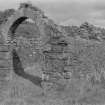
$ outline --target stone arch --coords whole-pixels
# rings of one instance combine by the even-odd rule
[[[17,63],[21,64],[19,66],[19,68],[16,68],[19,75],[28,80],[32,82],[37,85],[39,84],[41,87],[40,83],[41,85],[41,78],[37,76],[32,75],[25,73],[23,68],[22,67],[20,59],[19,61],[19,56],[18,59],[17,60],[16,56],[14,58],[14,53],[12,52],[15,51],[16,51],[16,54],[15,55],[17,55],[18,56],[18,55],[16,49],[11,47],[12,43],[11,42],[14,38],[14,34],[17,28],[21,23],[27,19],[33,19],[31,20],[35,21],[35,23],[39,29],[41,37],[41,42],[42,42],[41,44],[43,45],[43,36],[45,35],[44,30],[44,26],[43,21],[44,23],[43,19],[44,15],[42,11],[41,10],[37,8],[32,6],[31,4],[23,3],[24,4],[20,5],[19,9],[11,16],[9,17],[5,23],[6,24],[2,24],[1,29],[1,33],[3,37],[4,41],[3,45],[4,44],[7,44],[4,46],[8,47],[9,44],[9,50],[8,48],[9,55],[8,53],[9,58],[8,56],[8,61],[12,62],[11,63],[10,67],[11,71],[10,69],[11,73],[10,71],[11,74],[14,69],[15,69],[13,64],[19,64]],[[21,71],[21,74],[20,71],[18,69],[22,70]],[[17,66],[18,66],[18,65],[14,65]]]
[[[23,3],[24,4],[20,5],[19,9],[10,17],[8,19],[6,23],[2,25],[2,33],[5,43],[7,43],[7,42],[12,40],[14,36],[15,31],[20,24],[27,19],[32,19],[34,22],[35,20],[35,22],[39,29],[40,33],[40,34],[44,34],[43,31],[43,27],[41,18],[44,16],[43,12],[39,9],[35,7],[34,8],[31,4]]]

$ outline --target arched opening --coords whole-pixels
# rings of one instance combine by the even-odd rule
[[[26,72],[21,59],[20,60],[20,56],[22,58],[19,53],[21,53],[21,49],[20,51],[16,51],[15,47],[14,49],[13,47],[11,54],[12,52],[12,56],[13,68],[13,72],[17,75],[23,78],[28,80],[37,86],[41,87],[42,78],[38,76],[37,77],[37,73],[36,75],[31,74],[27,72]],[[35,23],[34,22],[34,20],[28,17],[24,16],[22,17],[20,17],[13,22],[11,26],[10,24],[8,31],[8,35],[9,35],[11,39],[9,40],[13,40],[18,36],[16,34],[17,30],[19,27],[20,26],[23,24],[24,25],[31,24],[35,24],[33,26],[33,27],[36,26],[37,27]],[[20,36],[22,36],[21,33],[20,34],[19,32]],[[28,53],[26,51],[23,52]],[[28,32],[30,30],[29,28]],[[25,55],[24,53],[23,55]]]
[[[21,64],[23,64],[19,56],[18,52],[22,53],[20,52],[22,51],[18,51],[17,53],[16,49],[13,49],[12,52],[12,56],[13,68],[13,72],[17,75],[32,82],[34,84],[40,87],[41,87],[42,78],[39,77],[39,76],[31,74],[25,71],[25,69],[23,65]],[[26,22],[24,21],[30,18],[26,17],[21,17],[15,21],[11,26],[9,29],[8,33],[11,37],[11,40],[14,40],[16,36],[15,35],[17,29],[21,24],[25,24],[21,22]],[[22,48],[23,50],[25,49],[23,48]]]

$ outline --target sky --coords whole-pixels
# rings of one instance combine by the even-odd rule
[[[86,21],[87,22],[91,23],[91,24],[103,27],[105,27],[105,0],[0,0],[0,9],[2,10],[10,8],[18,8],[20,2],[25,2],[29,1],[33,3],[32,4],[40,8],[44,11],[47,16],[55,21],[55,23],[63,25],[79,25]]]

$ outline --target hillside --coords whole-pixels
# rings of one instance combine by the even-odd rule
[[[44,25],[44,32],[46,36],[47,41],[42,46],[40,43],[40,37],[42,37],[38,28],[35,23],[29,22],[24,22],[16,29],[14,40],[16,40],[16,44],[17,52],[19,56],[24,70],[31,75],[31,79],[32,81],[35,75],[42,76],[42,71],[44,75],[43,79],[45,79],[42,84],[43,85],[43,89],[41,89],[33,84],[29,81],[28,80],[18,76],[19,75],[14,74],[14,80],[12,80],[10,88],[9,96],[7,97],[11,98],[11,102],[15,102],[13,101],[15,94],[19,99],[19,101],[23,99],[27,105],[35,105],[37,102],[38,104],[36,105],[40,105],[44,104],[40,102],[44,102],[47,105],[85,105],[97,105],[95,104],[100,105],[104,103],[105,103],[105,29],[100,28],[90,24],[87,22],[78,27],[76,26],[60,26],[53,22],[54,21],[47,18],[49,17],[43,17],[43,20],[45,20]],[[6,18],[3,18],[2,19],[3,15],[2,13],[1,19],[2,20],[1,24],[4,24],[7,20],[7,18],[10,14],[5,16]],[[9,101],[7,100],[7,104],[5,105],[8,105]],[[39,72],[37,71],[41,71],[41,73]],[[24,105],[23,102],[22,105]],[[15,105],[14,103],[12,104]]]

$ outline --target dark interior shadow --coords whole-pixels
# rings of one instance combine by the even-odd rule
[[[19,76],[30,81],[37,86],[42,88],[41,82],[42,84],[42,78],[41,78],[37,76],[32,75],[25,72],[23,67],[22,64],[22,63],[15,49],[13,49],[12,54],[13,68],[14,73]]]

